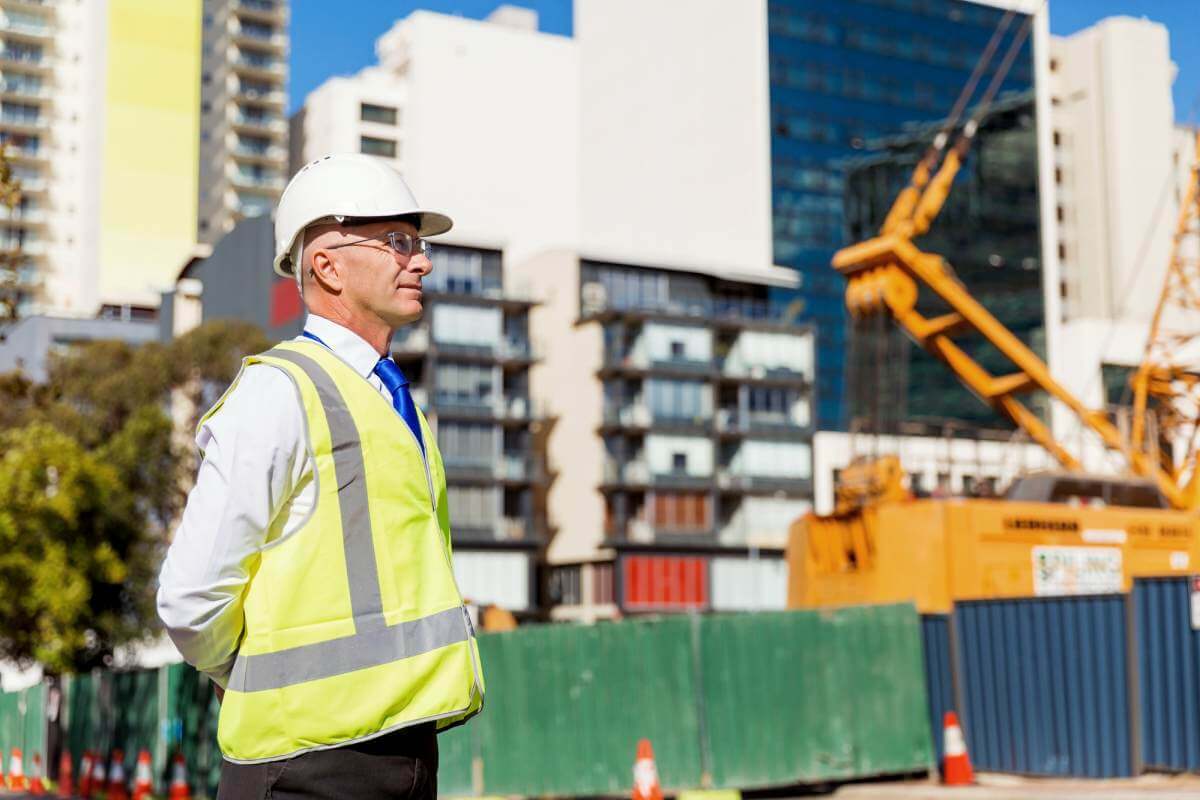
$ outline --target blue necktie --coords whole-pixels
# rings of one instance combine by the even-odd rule
[[[393,397],[393,406],[414,434],[423,454],[424,450],[423,438],[415,406],[409,387],[408,381],[398,366],[389,358],[385,357],[378,361],[373,371],[381,380]]]

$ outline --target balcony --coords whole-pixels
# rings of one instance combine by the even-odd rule
[[[281,164],[287,161],[287,153],[285,149],[274,145],[265,147],[249,146],[240,143],[234,146],[232,153],[236,158],[256,163],[271,164]]]
[[[391,344],[391,350],[393,354],[404,354],[411,355],[415,354],[423,356],[429,348],[429,332],[427,327],[415,325],[409,325],[400,328],[396,333]]]
[[[531,538],[531,525],[527,520],[519,518],[502,518],[493,520],[471,521],[452,524],[452,534],[456,542],[462,541],[485,542],[521,542]]]
[[[6,129],[31,132],[39,132],[45,130],[48,126],[47,118],[39,114],[9,113],[0,113],[0,125]]]
[[[9,14],[0,13],[0,33],[38,41],[52,41],[54,34],[54,29],[39,18],[35,18],[24,15],[20,17]]]
[[[22,80],[12,77],[6,77],[0,84],[0,94],[4,99],[23,100],[46,100],[52,96],[49,87],[39,81]]]
[[[274,0],[235,0],[235,8],[239,16],[273,22],[282,22],[286,20],[285,10],[283,4]]]
[[[715,362],[709,360],[664,356],[649,357],[639,353],[606,353],[601,370],[602,374],[622,373],[639,375],[652,374],[665,377],[690,378],[700,378],[717,375]]]
[[[234,94],[236,101],[281,109],[286,105],[286,94],[281,88],[273,87],[266,89],[258,87],[250,87],[239,85]]]
[[[0,222],[19,224],[25,226],[39,226],[45,224],[47,216],[43,209],[32,209],[10,208],[6,206],[0,205]]]
[[[725,467],[718,470],[717,485],[724,492],[746,493],[808,497],[812,495],[812,483],[810,478],[756,475],[748,474],[743,470]]]
[[[751,412],[742,415],[735,409],[724,408],[719,410],[716,416],[716,427],[719,433],[734,435],[755,434],[765,434],[783,436],[808,434],[811,424],[802,423],[796,416],[781,412],[777,413]]]
[[[500,405],[492,398],[464,398],[440,393],[435,395],[434,402],[439,417],[443,418],[474,419],[494,419],[500,415]]]
[[[808,373],[800,370],[775,366],[750,365],[739,361],[732,362],[728,360],[721,366],[720,375],[721,379],[726,382],[753,382],[776,385],[807,386],[811,381]]]
[[[252,115],[241,113],[233,113],[232,124],[235,128],[247,133],[258,135],[284,135],[287,131],[287,122],[280,117],[265,115]]]
[[[713,480],[712,475],[701,475],[680,471],[654,472],[646,462],[637,457],[621,465],[611,458],[606,461],[604,480],[608,485],[630,488],[650,487],[688,489],[705,489],[711,487]]]
[[[51,59],[41,52],[34,52],[20,48],[0,47],[0,65],[15,66],[23,70],[41,73],[49,73],[53,68],[53,63]]]
[[[279,30],[266,30],[251,26],[242,25],[233,34],[235,42],[240,45],[245,44],[260,47],[268,47],[277,52],[282,52],[287,48],[288,36]]]
[[[230,176],[231,183],[240,188],[264,192],[271,194],[281,192],[284,187],[284,178],[280,175],[253,175],[244,173],[240,171],[234,171]]]
[[[263,57],[251,54],[244,50],[240,55],[233,59],[233,66],[236,71],[256,77],[283,79],[286,74],[286,66],[283,61],[272,57]]]

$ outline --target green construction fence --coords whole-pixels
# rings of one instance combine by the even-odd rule
[[[918,616],[911,605],[894,605],[831,610],[676,616],[589,625],[539,625],[479,637],[488,690],[485,711],[474,721],[441,735],[439,789],[443,795],[627,795],[636,745],[643,736],[652,742],[662,785],[667,792],[693,788],[754,788],[830,782],[927,771],[934,763],[926,707]],[[221,757],[214,741],[219,707],[209,682],[184,664],[154,669],[73,676],[0,697],[0,748],[23,747],[27,767],[34,751],[58,758],[59,746],[69,747],[77,770],[82,751],[124,749],[126,772],[132,774],[139,748],[150,750],[159,789],[168,784],[172,756],[183,751],[194,792],[200,797],[215,797]]]

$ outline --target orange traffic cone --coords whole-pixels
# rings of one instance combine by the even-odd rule
[[[638,742],[636,759],[633,772],[634,782],[632,800],[663,800],[656,766],[654,759],[652,747],[648,739],[643,738]]]
[[[139,751],[136,769],[133,796],[133,800],[146,800],[153,792],[152,770],[150,753],[144,748]]]
[[[973,783],[973,771],[965,743],[964,737],[956,713],[952,711],[947,711],[944,717],[944,784],[952,786],[965,786]]]
[[[81,758],[80,775],[78,790],[79,796],[84,800],[90,800],[93,790],[93,774],[95,759],[93,752],[85,749]]]
[[[57,794],[59,798],[70,798],[74,796],[74,791],[71,754],[69,750],[63,749],[60,759],[60,764],[58,772],[58,789]]]
[[[124,752],[120,749],[114,749],[113,758],[109,775],[107,800],[129,800],[129,796],[126,781],[126,776],[124,768]]]
[[[27,783],[24,775],[23,768],[22,752],[20,748],[13,748],[11,752],[11,757],[8,781],[9,788],[13,791],[25,791],[27,788]]]
[[[94,754],[90,792],[93,794],[103,795],[107,786],[107,772],[102,753],[98,752]]]
[[[46,794],[41,755],[35,752],[32,758],[31,774],[29,782],[29,794],[39,796]]]
[[[187,777],[186,761],[184,756],[181,752],[176,754],[173,765],[171,782],[169,788],[168,800],[191,800],[191,794]]]

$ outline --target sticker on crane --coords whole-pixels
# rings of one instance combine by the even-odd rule
[[[1038,596],[1057,596],[1118,593],[1122,591],[1123,579],[1122,549],[1113,547],[1035,546],[1032,550],[1034,594]]]
[[[1083,541],[1092,544],[1124,544],[1127,540],[1127,535],[1125,530],[1121,529],[1084,529],[1081,534]]]
[[[1190,582],[1190,608],[1191,628],[1194,630],[1200,630],[1200,576],[1193,576]]]

